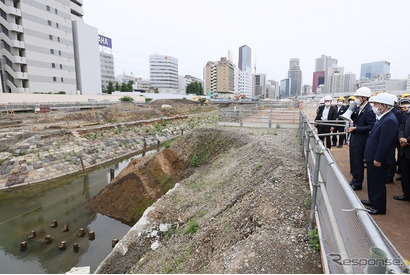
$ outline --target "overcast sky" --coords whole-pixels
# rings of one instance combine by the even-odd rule
[[[149,79],[149,54],[169,55],[178,59],[180,75],[189,74],[203,79],[203,68],[208,61],[215,61],[227,56],[228,50],[232,51],[234,64],[238,64],[238,48],[243,45],[248,45],[252,50],[252,66],[256,65],[256,73],[266,73],[268,79],[280,80],[286,78],[290,58],[299,58],[303,77],[303,83],[311,85],[316,58],[324,54],[337,59],[338,65],[345,68],[345,73],[353,71],[359,79],[361,63],[378,61],[390,61],[392,78],[405,79],[410,72],[410,0],[240,0],[84,0],[84,22],[98,28],[99,34],[112,38],[116,75],[125,73]]]

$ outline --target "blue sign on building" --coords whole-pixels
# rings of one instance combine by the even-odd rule
[[[112,42],[111,38],[106,37],[101,35],[99,35],[99,45],[110,48],[112,48]]]

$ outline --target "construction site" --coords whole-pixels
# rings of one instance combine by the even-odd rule
[[[0,207],[6,208],[7,199],[13,198],[13,193],[24,193],[26,188],[44,187],[54,179],[86,174],[89,170],[124,157],[144,152],[142,156],[134,158],[103,188],[80,204],[82,209],[107,216],[131,227],[102,262],[87,271],[102,273],[362,273],[370,265],[338,265],[331,253],[341,255],[341,259],[368,258],[371,247],[378,247],[396,262],[385,267],[387,271],[406,272],[410,252],[405,239],[407,219],[398,218],[409,214],[410,203],[388,200],[388,215],[373,218],[363,211],[344,211],[361,207],[359,198],[366,198],[366,188],[356,193],[344,187],[350,177],[348,147],[334,148],[323,154],[317,185],[319,189],[317,198],[311,197],[315,180],[315,155],[317,144],[313,136],[308,138],[308,122],[315,115],[317,103],[291,102],[264,104],[234,104],[202,105],[188,100],[163,100],[140,106],[132,103],[112,105],[104,108],[78,111],[61,110],[44,113],[3,113],[1,122],[0,183],[4,203]],[[400,183],[396,181],[387,187],[389,197],[399,193]],[[14,251],[15,258],[29,257],[31,243],[27,251]],[[35,223],[19,225],[32,231]],[[0,228],[15,218],[11,217],[0,222]],[[81,267],[88,264],[76,262],[70,267]],[[10,243],[18,247],[23,237]],[[156,152],[145,155],[150,148]],[[64,257],[60,252],[55,258]],[[90,252],[93,243],[88,243]]]

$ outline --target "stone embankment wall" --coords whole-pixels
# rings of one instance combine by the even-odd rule
[[[86,169],[129,155],[139,152],[143,149],[145,140],[147,147],[156,146],[158,140],[162,143],[181,134],[181,130],[188,130],[200,123],[206,123],[213,118],[199,118],[195,121],[185,116],[177,116],[172,118],[161,118],[132,122],[103,125],[77,129],[58,129],[54,131],[50,131],[45,135],[40,134],[32,136],[12,146],[5,151],[0,152],[0,189],[41,182],[83,171],[80,156]]]

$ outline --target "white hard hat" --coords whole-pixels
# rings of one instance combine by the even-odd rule
[[[395,101],[394,97],[398,98],[396,96],[388,93],[381,93],[377,95],[370,98],[369,102],[374,102],[384,104],[391,106],[394,106]]]
[[[371,90],[367,87],[362,87],[358,89],[357,89],[354,95],[355,96],[361,96],[369,98],[371,97]]]
[[[324,97],[323,97],[319,100],[319,104],[323,104],[324,102]]]
[[[328,100],[332,101],[333,99],[330,95],[326,95],[323,99],[325,100],[323,101],[328,101]]]

